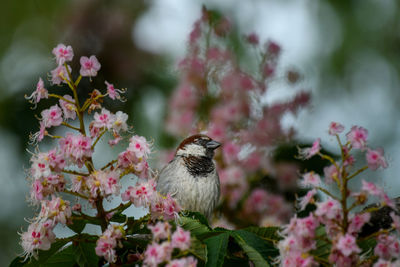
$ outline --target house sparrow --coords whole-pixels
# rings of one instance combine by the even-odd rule
[[[222,145],[205,135],[197,134],[187,138],[181,142],[177,149],[174,158],[161,171],[158,177],[156,190],[163,195],[169,194],[177,200],[182,209],[199,212],[203,214],[210,220],[213,211],[219,201],[220,193],[220,183],[219,178],[213,158],[215,149]]]

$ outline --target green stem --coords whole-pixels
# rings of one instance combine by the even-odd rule
[[[323,192],[332,198],[338,201],[339,201],[339,198],[338,198],[331,193],[325,189],[321,187],[317,187],[315,188]]]
[[[62,126],[63,125],[67,127],[75,130],[80,132],[80,128],[75,127],[65,122],[62,122]]]
[[[75,104],[74,102],[63,97],[59,95],[55,94],[48,94],[49,97],[57,98],[69,103],[75,105]]]
[[[113,212],[119,210],[117,211],[122,212],[128,208],[133,204],[130,201],[124,204],[121,203],[120,205],[108,211],[104,211],[107,213]]]
[[[77,175],[81,176],[85,176],[85,177],[89,175],[89,174],[79,172],[70,170],[66,170],[64,169],[62,170],[61,171],[61,172],[69,174]]]
[[[104,133],[108,131],[105,129],[100,133],[100,134],[92,145],[91,147],[92,151],[96,145],[101,138],[104,134]]]
[[[84,199],[89,200],[89,198],[87,196],[80,194],[79,193],[68,190],[64,190],[63,192],[68,194],[76,196]]]
[[[348,176],[347,179],[348,180],[352,179],[353,178],[367,169],[368,169],[368,165],[365,166],[358,170],[354,173]]]
[[[117,160],[113,160],[111,161],[101,168],[101,170],[105,170],[107,168],[111,166],[115,163],[119,161]]]

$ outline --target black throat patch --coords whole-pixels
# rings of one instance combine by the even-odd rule
[[[196,156],[184,156],[182,157],[188,169],[189,173],[195,177],[201,176],[205,176],[213,171],[215,168],[214,164],[211,158],[203,156],[202,157]]]

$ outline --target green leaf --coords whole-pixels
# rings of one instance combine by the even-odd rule
[[[312,251],[312,255],[314,255],[318,257],[323,259],[327,259],[328,255],[330,254],[331,248],[331,243],[324,240],[324,238],[327,238],[324,226],[319,226],[316,230],[316,236],[320,237],[317,240],[316,245],[316,249]]]
[[[223,265],[225,257],[227,252],[227,248],[229,239],[229,233],[226,232],[206,239],[203,241],[206,243],[207,247],[207,259],[206,266],[209,267],[216,266],[218,267]]]
[[[278,233],[280,229],[279,227],[247,227],[249,228],[241,229],[253,233],[267,241],[269,241],[273,243],[275,243],[281,240],[283,238]]]
[[[67,267],[76,266],[76,261],[74,257],[73,246],[71,245],[69,246],[58,253],[55,254],[51,257],[44,263],[39,265],[41,267]],[[32,266],[36,266],[38,265],[34,265]]]
[[[191,237],[191,246],[189,250],[193,255],[205,262],[207,258],[207,249],[206,245],[201,242],[201,241],[194,237]]]
[[[199,240],[203,240],[206,236],[206,234],[210,233],[212,230],[209,226],[202,223],[199,220],[188,217],[181,216],[179,220],[179,224],[180,224],[182,228],[191,232],[191,234],[198,238]]]
[[[98,266],[99,257],[95,254],[95,243],[79,242],[78,243],[73,245],[72,247],[73,253],[75,255],[73,255],[76,261],[80,267],[94,267]]]
[[[88,221],[86,220],[76,219],[72,219],[72,224],[69,224],[66,226],[76,233],[79,234],[82,232],[86,225]]]
[[[206,227],[210,227],[208,221],[204,215],[198,212],[188,211],[184,211],[180,213],[183,215],[181,216],[194,219],[198,221],[202,224],[208,226]]]
[[[115,213],[117,214],[114,214],[110,220],[111,221],[120,223],[124,223],[126,220],[127,216],[123,214],[119,213]]]
[[[243,230],[238,230],[233,232],[232,230],[231,235],[235,240],[242,248],[247,255],[250,260],[257,266],[269,266],[273,260],[278,254],[278,250],[268,241],[264,240],[255,234],[251,232]]]

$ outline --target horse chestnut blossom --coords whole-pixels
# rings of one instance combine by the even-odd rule
[[[44,83],[41,77],[39,80],[36,86],[36,90],[29,96],[25,95],[25,98],[30,101],[30,102],[36,106],[37,102],[38,104],[41,99],[47,99],[48,97],[48,90],[44,87]]]
[[[310,97],[308,93],[303,91],[287,101],[265,104],[260,101],[267,93],[271,83],[276,77],[281,48],[276,42],[270,41],[262,42],[256,33],[244,37],[243,48],[248,48],[252,53],[243,55],[245,62],[240,61],[241,57],[236,57],[231,41],[232,26],[224,16],[216,18],[212,12],[204,8],[200,19],[195,22],[189,38],[187,53],[178,65],[180,73],[179,81],[169,102],[167,119],[165,129],[178,140],[195,133],[203,131],[211,138],[223,143],[222,152],[218,152],[216,156],[221,182],[222,204],[218,209],[238,226],[248,226],[239,220],[241,216],[228,216],[237,212],[249,215],[243,205],[261,180],[267,176],[276,178],[280,193],[297,187],[297,171],[292,172],[294,179],[280,182],[290,175],[279,173],[279,168],[272,158],[271,152],[278,142],[290,140],[294,132],[292,128],[288,131],[283,129],[281,122],[283,115],[288,113],[296,114],[300,108],[308,104]],[[254,208],[251,223],[260,225],[268,215],[279,224],[288,221],[291,212],[277,215],[269,208],[261,213]],[[287,207],[288,202],[283,198],[272,198],[278,207]],[[268,206],[266,201],[261,205]]]
[[[349,181],[368,169],[375,171],[379,166],[386,167],[386,160],[383,155],[383,150],[373,150],[367,146],[367,129],[354,125],[346,135],[347,142],[344,146],[339,135],[345,128],[338,123],[333,121],[329,127],[329,134],[335,136],[341,151],[341,160],[336,161],[331,157],[322,153],[318,147],[318,153],[311,153],[329,161],[332,165],[324,169],[325,176],[323,180],[316,174],[310,172],[303,175],[302,185],[313,188],[300,200],[300,209],[305,211],[307,204],[316,204],[316,209],[309,212],[307,217],[301,218],[294,217],[281,231],[283,238],[278,244],[280,255],[277,259],[282,266],[312,266],[325,265],[346,266],[371,266],[375,262],[374,266],[395,266],[400,254],[400,244],[398,238],[392,231],[398,231],[400,221],[394,201],[389,198],[382,188],[371,182],[362,181],[362,185],[358,192],[349,189],[348,185]],[[356,208],[364,205],[369,198],[378,198],[381,206],[387,206],[396,212],[386,215],[393,220],[391,229],[382,229],[375,233],[373,232],[365,237],[364,228],[371,220],[372,212],[380,207],[375,205],[361,211],[355,212]],[[360,149],[366,156],[366,165],[354,171],[354,164],[348,164],[347,160],[355,149]],[[372,253],[363,251],[361,245],[364,240],[372,240],[376,238],[377,243]],[[318,255],[318,246],[329,246],[330,250],[326,258]],[[329,191],[325,189],[324,182],[338,186],[338,191]],[[316,202],[317,190],[327,196]],[[296,261],[301,254],[304,261]]]
[[[71,46],[65,46],[64,44],[60,44],[52,50],[52,52],[55,56],[56,58],[56,62],[58,65],[62,65],[66,62],[72,61],[74,55],[73,50]]]
[[[66,63],[72,61],[74,53],[70,46],[59,44],[53,51],[58,67],[51,72],[51,83],[59,85],[67,84],[72,94],[49,93],[45,88],[43,80],[39,79],[36,89],[28,99],[35,105],[43,98],[57,98],[58,103],[42,111],[39,121],[40,131],[30,136],[32,143],[36,146],[30,160],[31,165],[27,173],[30,184],[30,202],[41,207],[40,212],[32,219],[27,231],[20,234],[24,257],[21,261],[28,263],[32,255],[40,258],[41,250],[49,250],[55,242],[59,248],[72,243],[69,247],[73,247],[78,243],[84,247],[87,243],[81,239],[83,234],[91,242],[95,241],[96,247],[87,247],[85,253],[94,253],[110,264],[122,259],[118,250],[128,238],[126,231],[132,232],[131,220],[121,220],[121,216],[127,218],[122,213],[132,205],[149,208],[149,214],[134,221],[141,223],[151,220],[171,220],[177,218],[180,208],[171,196],[164,197],[157,194],[154,173],[149,167],[148,160],[151,153],[151,145],[143,136],[133,135],[128,123],[128,115],[121,111],[113,113],[102,105],[102,99],[108,96],[114,100],[123,100],[120,95],[126,91],[115,89],[112,84],[105,82],[107,88],[103,88],[104,93],[94,88],[88,99],[81,103],[78,97],[79,84],[83,77],[94,77],[100,69],[100,64],[95,56],[81,58],[80,76],[74,78],[72,70]],[[119,154],[117,159],[112,159],[103,166],[98,166],[93,157],[98,141],[110,133],[109,145],[113,146],[124,139],[129,142],[125,150]],[[174,247],[186,250],[190,247],[190,234],[179,228],[173,236],[173,242],[168,244],[169,256],[163,259],[171,259]],[[57,239],[53,231],[57,225],[65,225],[77,234],[63,239]],[[98,236],[81,233],[86,223],[100,226],[102,233]],[[121,179],[128,175],[137,180],[136,186],[128,186],[127,190],[121,194]],[[104,201],[109,201],[114,197],[121,197],[126,203],[107,210],[104,206]],[[56,139],[53,147],[47,151],[41,151],[39,145],[45,138]],[[58,127],[63,127],[68,129],[64,136],[53,135],[52,131]],[[164,228],[164,234],[160,232],[155,240],[171,237],[170,228]],[[183,261],[194,266],[196,261],[187,256]],[[95,216],[89,215],[88,210],[94,209]],[[152,262],[151,256],[143,262]],[[163,226],[170,227],[166,221]],[[84,124],[89,120],[89,126]]]
[[[157,224],[149,227],[152,232],[152,243],[148,245],[145,252],[144,266],[155,267],[162,263],[166,263],[166,266],[197,266],[197,261],[191,256],[172,260],[174,248],[182,252],[186,251],[190,248],[191,242],[190,232],[183,230],[181,227],[177,226],[175,232],[171,233],[171,225],[167,222],[158,222]]]
[[[101,68],[101,64],[98,62],[97,58],[93,55],[89,58],[84,56],[80,58],[80,62],[81,66],[80,72],[81,76],[86,77],[95,77],[100,69]]]

